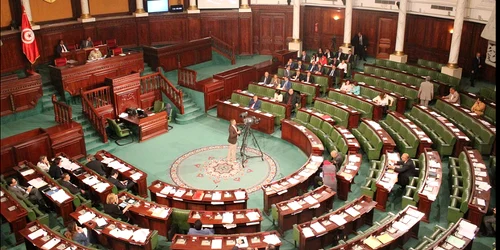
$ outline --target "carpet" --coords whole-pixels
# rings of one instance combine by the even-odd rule
[[[188,188],[211,190],[220,190],[233,189],[236,187],[245,188],[249,194],[260,189],[263,184],[271,182],[278,172],[278,165],[276,161],[267,154],[263,153],[263,160],[259,157],[246,159],[242,167],[239,148],[237,152],[237,162],[233,164],[229,164],[226,160],[229,145],[216,145],[199,148],[191,151],[177,158],[172,165],[170,172],[170,176],[176,185]],[[260,152],[256,148],[247,147],[245,153],[249,156],[259,156]]]

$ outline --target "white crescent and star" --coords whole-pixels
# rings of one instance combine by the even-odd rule
[[[21,36],[23,43],[28,44],[29,44],[33,43],[34,39],[35,38],[34,33],[31,29],[27,28],[26,28],[22,30]]]

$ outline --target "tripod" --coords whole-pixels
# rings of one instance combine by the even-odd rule
[[[242,145],[240,149],[241,163],[242,167],[244,167],[244,161],[251,158],[260,157],[262,161],[264,161],[263,157],[263,153],[253,132],[250,128],[250,125],[246,125],[243,129],[243,134]],[[245,151],[247,146],[248,140],[248,136],[251,135],[254,145],[256,145],[260,153],[259,155],[248,155]]]

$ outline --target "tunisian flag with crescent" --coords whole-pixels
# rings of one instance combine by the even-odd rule
[[[22,7],[22,24],[21,29],[22,29],[21,33],[22,45],[23,52],[26,56],[27,58],[30,62],[32,64],[36,61],[38,57],[40,57],[37,45],[35,38],[35,35],[32,29],[27,15],[24,9],[24,7]]]

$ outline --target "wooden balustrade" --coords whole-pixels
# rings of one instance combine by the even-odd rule
[[[72,108],[70,105],[57,101],[56,96],[54,93],[52,96],[52,101],[54,109],[55,121],[60,124],[69,123],[73,122],[72,121]]]
[[[196,90],[196,85],[197,73],[196,71],[185,68],[180,68],[178,71],[178,84],[181,86],[186,87],[191,89]]]
[[[184,114],[183,97],[182,90],[178,89],[161,73],[160,66],[157,70],[158,72],[141,77],[141,95],[157,90],[159,90],[168,97],[179,110],[180,114]]]
[[[83,112],[99,135],[104,143],[107,143],[108,140],[106,130],[106,120],[104,115],[100,114],[97,110],[97,108],[110,108],[114,110],[113,106],[110,100],[110,89],[109,85],[104,87],[98,88],[89,91],[83,92],[82,90],[82,99],[81,97],[82,104],[82,108]]]
[[[236,60],[235,59],[236,55],[234,43],[230,45],[218,38],[212,35],[209,36],[212,38],[212,49],[216,51],[222,55],[230,60],[232,65],[234,65]]]
[[[112,103],[111,94],[111,90],[109,86],[103,86],[105,87],[101,87],[86,91],[81,90],[82,95],[86,95],[85,96],[90,103],[95,108],[99,108],[107,105],[111,105]]]

